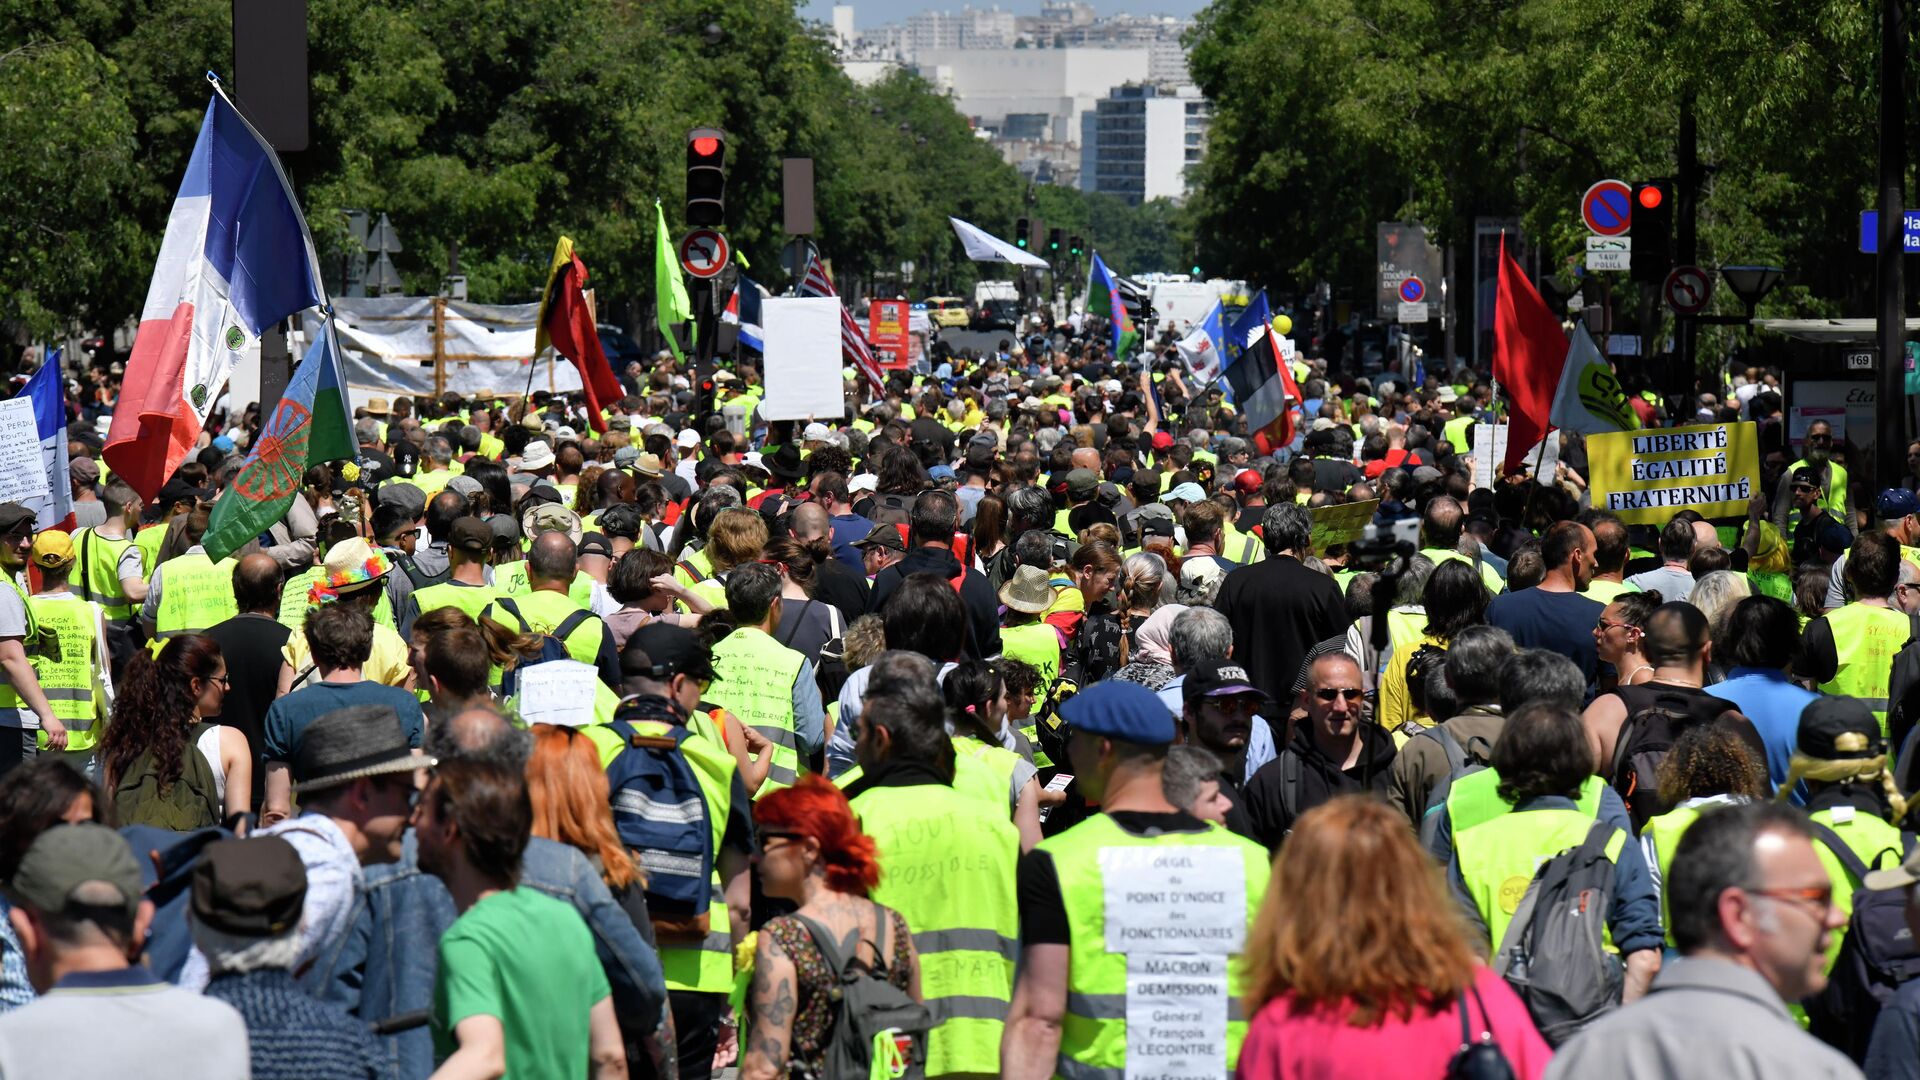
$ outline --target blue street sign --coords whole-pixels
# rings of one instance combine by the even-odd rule
[[[1401,282],[1398,291],[1401,301],[1407,303],[1417,303],[1423,300],[1425,295],[1424,284],[1418,277],[1410,275]]]
[[[1879,236],[1879,211],[1861,211],[1860,223],[1859,250],[1864,253],[1877,253]],[[1903,214],[1904,230],[1904,252],[1908,254],[1920,254],[1920,211],[1908,211]]]

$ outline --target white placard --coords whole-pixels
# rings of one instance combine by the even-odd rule
[[[1398,304],[1398,321],[1402,323],[1420,323],[1429,321],[1429,306],[1427,302],[1403,302]]]
[[[1471,430],[1474,443],[1472,454],[1473,487],[1493,487],[1493,479],[1497,463],[1504,463],[1509,437],[1510,427],[1506,425],[1488,425],[1480,422]],[[1548,434],[1544,451],[1535,477],[1544,487],[1552,484],[1558,462],[1559,446],[1559,433],[1555,431]],[[1535,455],[1541,453],[1538,443],[1526,455],[1525,464],[1530,470],[1534,467]]]
[[[758,408],[763,420],[797,420],[835,418],[844,416],[841,338],[841,300],[836,297],[768,298],[761,303],[765,345],[763,379],[767,394]]]
[[[0,403],[0,502],[23,502],[48,497],[50,491],[32,399],[21,395]]]
[[[1126,1007],[1126,1077],[1159,1080],[1214,1080],[1227,1074],[1229,996],[1227,957],[1218,955],[1129,954]]]
[[[1585,260],[1587,269],[1593,271],[1629,271],[1631,266],[1631,252],[1624,250],[1590,250],[1586,252]]]
[[[1114,846],[1100,850],[1105,906],[1105,939],[1108,952],[1130,954],[1169,953],[1237,955],[1242,949],[1247,927],[1245,863],[1238,850],[1226,846]]]
[[[518,673],[519,714],[526,724],[544,723],[558,726],[579,727],[593,723],[595,719],[595,703],[598,674],[595,666],[571,660],[553,660],[521,669]]]

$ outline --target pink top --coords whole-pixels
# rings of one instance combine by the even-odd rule
[[[1417,1011],[1411,1020],[1392,1018],[1371,1028],[1356,1028],[1346,1021],[1351,1006],[1295,1011],[1293,994],[1286,994],[1267,1003],[1252,1020],[1238,1061],[1238,1080],[1330,1080],[1349,1077],[1391,1076],[1401,1080],[1443,1080],[1449,1062],[1461,1047],[1458,1007],[1450,1006],[1430,1015]],[[1474,1036],[1489,1028],[1519,1080],[1540,1080],[1552,1053],[1517,996],[1492,970],[1483,966],[1476,970],[1476,984],[1492,1023],[1484,1022],[1478,1005],[1468,998]]]

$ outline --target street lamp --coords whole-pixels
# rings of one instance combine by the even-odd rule
[[[1720,273],[1728,286],[1747,308],[1750,320],[1759,302],[1778,285],[1784,276],[1784,270],[1778,267],[1753,265],[1722,266]]]

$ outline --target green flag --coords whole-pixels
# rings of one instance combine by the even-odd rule
[[[656,288],[658,321],[660,328],[677,360],[684,364],[685,358],[676,338],[674,324],[686,322],[692,318],[691,302],[683,280],[682,272],[670,241],[667,223],[660,202],[656,199]]]
[[[300,492],[309,463],[355,459],[357,452],[350,419],[351,412],[330,318],[294,373],[278,405],[255,438],[242,467],[216,502],[202,543],[211,559],[222,560],[265,532],[282,518]]]

